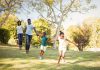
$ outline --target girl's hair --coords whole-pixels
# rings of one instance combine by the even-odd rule
[[[21,25],[21,21],[19,21],[21,20],[17,21],[17,25],[20,26]]]
[[[60,35],[64,34],[61,30],[60,32]]]

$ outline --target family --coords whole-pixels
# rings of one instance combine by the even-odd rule
[[[48,39],[46,35],[46,32],[43,32],[41,36],[36,30],[34,25],[32,24],[31,19],[27,19],[27,23],[28,23],[25,29],[26,31],[26,41],[25,46],[26,54],[28,54],[29,53],[30,45],[32,38],[33,30],[34,30],[37,36],[41,37],[41,41],[40,54],[39,59],[43,59],[43,56],[45,52],[47,47],[47,43]],[[68,44],[68,42],[73,43],[75,46],[76,44],[72,42],[67,39],[64,38],[64,34],[61,30],[57,38],[57,39],[59,42],[59,48],[58,46],[59,55],[58,63],[59,65],[61,59],[64,63],[65,62],[64,57],[65,57],[66,47]],[[22,49],[22,45],[23,33],[23,28],[21,24],[21,21],[19,21],[18,20],[16,29],[17,31],[18,40],[18,44],[20,51]]]

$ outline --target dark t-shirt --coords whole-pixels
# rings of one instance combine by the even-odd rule
[[[43,35],[41,45],[46,46],[47,46],[47,38],[48,37],[44,36]]]

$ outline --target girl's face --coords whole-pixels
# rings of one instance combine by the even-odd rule
[[[64,39],[64,34],[61,34],[60,37],[62,39]]]

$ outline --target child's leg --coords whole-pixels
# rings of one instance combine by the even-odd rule
[[[44,55],[44,51],[42,49],[40,52],[40,56],[43,56]]]
[[[58,64],[59,64],[62,57],[62,51],[59,51],[59,55]]]
[[[64,63],[65,61],[64,59],[65,55],[66,49],[63,49],[62,54],[62,59]]]
[[[63,50],[62,55],[62,61],[65,62],[64,58],[65,56],[65,52]]]
[[[42,59],[44,54],[44,46],[41,45],[40,50],[41,48],[40,55],[40,59]]]

